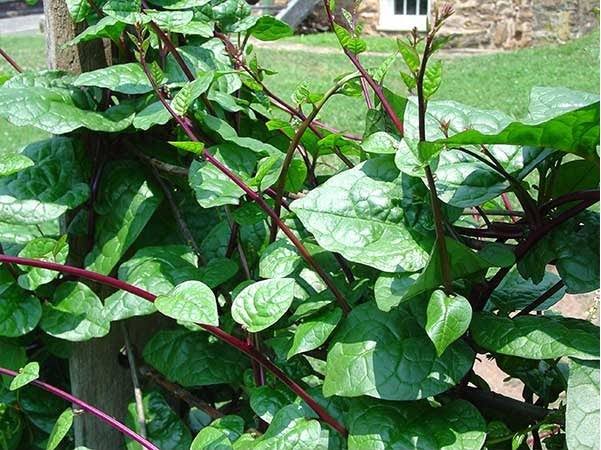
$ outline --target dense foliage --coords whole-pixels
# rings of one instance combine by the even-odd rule
[[[559,88],[533,89],[528,116],[518,119],[450,101],[433,101],[443,75],[443,63],[433,58],[449,39],[439,32],[453,11],[447,4],[434,9],[427,34],[415,32],[398,40],[398,51],[378,67],[364,68],[358,56],[367,49],[355,16],[326,1],[324,11],[356,71],[339,75],[327,92],[314,92],[309,81],[283,100],[268,89],[270,72],[252,51],[254,40],[271,41],[292,34],[288,26],[271,17],[253,17],[246,2],[237,0],[67,0],[74,21],[88,26],[70,45],[102,38],[112,41],[113,65],[83,74],[48,71],[14,74],[0,86],[0,116],[16,125],[40,128],[56,136],[14,153],[0,152],[0,374],[0,450],[73,448],[70,427],[81,409],[125,433],[127,449],[448,449],[543,449],[595,449],[599,439],[599,329],[588,320],[563,317],[550,308],[566,294],[588,293],[599,288],[599,97]],[[126,426],[68,394],[67,362],[73,343],[103,337],[132,317],[159,314],[169,318],[137,356],[127,342],[129,364],[141,380],[144,399],[132,400]],[[363,137],[346,134],[318,121],[320,109],[335,95],[364,97],[368,109]],[[487,358],[524,385],[523,402],[495,393],[473,369],[476,360]],[[407,97],[386,89],[386,77],[402,77],[411,95]],[[391,69],[396,59],[405,63],[400,75]],[[187,406],[172,410],[175,395]]]

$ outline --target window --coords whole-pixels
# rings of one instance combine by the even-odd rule
[[[380,0],[380,10],[379,29],[386,31],[399,31],[410,30],[416,27],[422,31],[426,29],[426,23],[429,11],[429,0]]]

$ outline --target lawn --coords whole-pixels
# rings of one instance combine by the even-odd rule
[[[444,79],[437,98],[454,100],[482,108],[499,109],[518,117],[526,114],[529,90],[535,86],[561,86],[599,93],[599,33],[595,32],[563,45],[546,45],[516,51],[470,56],[444,56]],[[277,48],[269,48],[269,43],[257,49],[261,64],[278,72],[266,80],[267,84],[277,93],[287,99],[301,81],[307,81],[313,91],[322,91],[328,88],[333,79],[338,75],[352,70],[352,66],[342,54],[336,51],[336,41],[330,33],[310,36],[296,36],[276,43]],[[41,68],[45,65],[43,37],[38,35],[0,36],[0,45],[12,55],[24,68]],[[365,109],[360,99],[351,99],[338,96],[334,98],[329,106],[323,111],[322,119],[338,128],[358,132],[362,131]],[[42,134],[37,131],[18,129],[0,121],[0,136],[8,149],[15,149],[34,138],[39,138]],[[375,52],[394,52],[394,40],[380,37],[369,37],[368,50]],[[387,80],[389,87],[405,92],[397,74],[402,65],[397,61]],[[382,54],[363,56],[366,66],[375,67],[385,59]],[[287,51],[281,48],[287,43],[302,44],[316,50]],[[0,72],[10,70],[5,63],[0,63]]]

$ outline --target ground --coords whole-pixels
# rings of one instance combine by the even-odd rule
[[[599,93],[599,31],[579,39],[562,45],[550,45],[509,52],[477,53],[456,51],[444,53],[444,78],[437,99],[450,99],[486,109],[499,109],[516,117],[527,114],[528,94],[533,86],[560,86]],[[300,82],[307,81],[312,91],[325,91],[336,76],[352,71],[352,66],[338,48],[334,37],[330,33],[292,38],[272,43],[257,43],[257,51],[261,64],[279,73],[267,78],[265,83],[284,98],[288,98]],[[43,35],[30,31],[37,28],[38,18],[23,22],[14,22],[13,30],[29,29],[27,33],[1,33],[9,28],[0,23],[0,45],[26,69],[42,69],[45,65]],[[322,114],[323,121],[343,130],[362,132],[365,109],[361,99],[351,99],[339,96],[335,98]],[[567,296],[556,307],[562,314],[570,317],[591,318],[598,323],[596,294],[575,296]],[[476,365],[476,372],[488,380],[492,380],[492,389],[520,399],[523,385],[516,381],[505,382],[506,375],[499,371],[494,362],[484,360]],[[17,150],[28,142],[41,138],[45,134],[34,129],[19,129],[0,119],[0,137],[4,150]],[[368,40],[368,53],[362,57],[368,66],[377,67],[395,48],[395,40],[371,36]],[[404,92],[398,75],[401,65],[397,61],[387,81],[396,90]],[[5,63],[0,62],[0,74],[11,70]]]

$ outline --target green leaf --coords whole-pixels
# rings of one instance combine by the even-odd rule
[[[496,130],[492,133],[484,133],[474,130],[467,130],[448,139],[442,139],[437,142],[455,145],[500,144],[518,145],[538,147],[548,147],[579,155],[585,158],[596,158],[596,148],[599,144],[599,102],[558,116],[543,122],[513,122],[502,129]]]
[[[184,141],[169,141],[169,144],[181,150],[192,153],[197,155],[201,154],[204,149],[204,143],[200,142]]]
[[[167,294],[177,285],[183,282],[194,279],[209,282],[209,280],[202,280],[202,273],[197,267],[196,258],[187,246],[163,246],[159,247],[148,247],[140,250],[129,260],[119,267],[118,278],[148,291],[155,295],[159,296]],[[125,319],[134,316],[151,314],[157,310],[152,303],[124,291],[118,291],[105,300],[105,311],[107,318],[113,321]],[[222,273],[232,273],[222,267]]]
[[[194,16],[193,11],[186,10],[182,11],[158,11],[149,9],[145,9],[144,12],[145,16],[151,20],[163,30],[173,32],[179,32],[179,30],[185,30],[185,28],[192,20]]]
[[[546,272],[546,265],[551,263],[555,265],[560,276],[566,285],[566,291],[573,294],[590,292],[599,288],[599,247],[590,243],[599,241],[600,237],[599,220],[599,213],[592,211],[584,211],[577,216],[565,222],[554,229],[536,244],[532,248],[518,263],[517,267],[521,274],[537,283],[542,280]]]
[[[460,242],[446,237],[445,241],[449,259],[450,273],[452,279],[461,279],[465,277],[485,270],[490,266],[489,262],[482,258],[476,253]],[[403,297],[403,302],[423,293],[438,288],[443,284],[442,275],[442,264],[438,245],[434,245],[431,256],[426,267],[412,286],[408,288]]]
[[[299,325],[294,334],[294,339],[291,347],[286,357],[290,358],[295,355],[313,350],[323,345],[335,329],[342,316],[342,312],[339,308],[319,314],[309,318]]]
[[[320,246],[327,250],[340,253],[347,259],[354,262],[365,264],[383,271],[394,272],[415,271],[425,267],[429,246],[427,240],[413,232],[407,222],[412,218],[414,202],[411,181],[405,176],[399,174],[390,157],[385,156],[370,160],[331,178],[303,198],[292,202],[291,207],[303,224],[315,237]]]
[[[77,207],[86,201],[89,195],[89,187],[85,182],[82,169],[78,160],[81,149],[78,141],[62,137],[57,137],[52,139],[31,144],[24,149],[22,154],[34,161],[35,165],[10,176],[0,178],[0,221],[12,224],[38,224],[59,218],[68,210]]]
[[[364,140],[361,146],[364,151],[368,153],[381,154],[395,154],[400,144],[400,140],[392,135],[388,133],[381,131],[372,134]]]
[[[176,10],[192,8],[199,8],[211,2],[211,0],[153,0],[148,2],[168,10]]]
[[[517,269],[512,269],[503,279],[503,280],[491,295],[490,300],[489,309],[497,308],[504,313],[508,313],[522,309],[528,306],[550,289],[561,279],[552,272],[546,272],[543,279],[540,283],[536,284],[529,280],[522,278]],[[565,294],[565,288],[562,288],[534,310],[543,311],[549,308],[561,300]]]
[[[110,16],[106,16],[101,19],[95,24],[88,27],[73,39],[66,44],[69,45],[75,45],[101,38],[106,38],[117,41],[124,30],[126,26],[126,24]]]
[[[302,258],[294,246],[286,239],[280,239],[271,244],[262,252],[259,264],[259,276],[266,279],[271,278],[283,278],[294,272],[298,267],[302,265]]]
[[[209,208],[231,204],[237,204],[244,191],[213,165],[205,161],[198,161],[194,160],[190,168],[189,175],[189,184],[194,190],[198,203],[204,208]],[[208,149],[216,158],[244,180],[250,180],[256,164],[256,157],[253,152],[232,144],[222,144]]]
[[[91,9],[90,2],[86,0],[66,0],[66,4],[70,15],[73,20],[73,22],[78,23],[83,21],[91,13]]]
[[[31,362],[19,370],[19,373],[12,381],[9,388],[11,391],[15,391],[30,383],[35,380],[39,378],[39,363],[35,362]]]
[[[553,359],[568,356],[586,360],[599,359],[599,328],[587,321],[556,316],[522,316],[511,319],[497,316],[487,313],[475,313],[470,328],[475,342],[487,350],[497,353],[531,359]]]
[[[275,415],[280,409],[289,404],[291,400],[287,394],[281,390],[273,388],[267,385],[263,385],[250,390],[250,396],[249,403],[251,408],[259,418],[268,423],[271,423]]]
[[[420,57],[415,48],[404,40],[402,39],[397,39],[397,45],[400,53],[405,63],[411,72],[417,73],[420,67]]]
[[[65,282],[58,287],[54,294],[52,303],[45,304],[43,308],[43,315],[40,326],[47,334],[65,340],[77,342],[102,337],[108,334],[110,329],[110,323],[105,317],[102,302],[88,286],[79,282]]]
[[[0,367],[2,367],[16,371],[27,364],[27,357],[25,348],[20,346],[14,341],[0,338]],[[4,376],[0,376],[0,379],[5,386],[8,387],[12,381],[12,377]]]
[[[588,449],[593,450],[599,447],[599,422],[600,418],[599,403],[600,398],[599,394],[600,384],[599,361],[583,361],[576,359],[571,359],[569,365],[569,372],[567,392],[566,425],[566,442],[569,450],[583,450]]]
[[[550,119],[564,113],[572,111],[595,103],[599,101],[599,95],[570,89],[563,87],[533,87],[530,93],[530,102],[528,108],[528,118],[534,121],[542,121]]]
[[[229,94],[236,92],[241,86],[239,75],[232,73],[231,62],[222,42],[218,39],[211,39],[200,45],[188,45],[178,47],[178,51],[186,64],[194,74],[210,72],[223,72],[224,74],[216,79],[213,86],[220,91]],[[170,53],[166,60],[165,72],[170,82],[175,83],[185,83],[189,81],[180,66]]]
[[[109,90],[126,94],[144,94],[153,90],[152,86],[149,81],[140,64],[136,63],[119,64],[83,73],[76,78],[73,83],[76,86],[92,86],[109,89]]]
[[[133,25],[138,22],[143,23],[143,19],[141,11],[141,0],[108,0],[104,5],[102,9],[105,14],[122,22]]]
[[[276,413],[270,425],[267,430],[255,443],[254,450],[281,450],[294,448],[296,450],[314,450],[316,442],[320,440],[321,428],[320,423],[316,420],[309,420],[304,417],[304,409],[298,405],[288,405]]]
[[[0,177],[12,175],[34,165],[33,161],[26,156],[18,153],[5,153],[0,156]]]
[[[341,45],[344,49],[349,51],[354,54],[357,55],[366,51],[367,45],[365,41],[359,37],[355,36],[345,28],[335,23],[334,26],[334,31]]]
[[[437,351],[438,356],[442,355],[448,346],[459,338],[468,330],[472,315],[472,309],[470,303],[465,297],[458,295],[446,295],[442,290],[436,290],[431,294],[427,309],[427,320],[425,328],[426,332],[435,346]]]
[[[209,426],[201,430],[195,438],[189,450],[227,450],[233,448],[230,440],[225,432],[216,428]]]
[[[85,128],[96,131],[111,132],[122,131],[132,123],[133,115],[118,106],[112,108],[104,112],[99,112],[78,107],[81,101],[81,92],[71,89],[41,87],[11,88],[5,85],[0,88],[0,117],[17,126],[33,126],[53,134],[65,134],[80,128]]]
[[[192,105],[194,101],[207,91],[213,81],[214,76],[214,72],[208,72],[199,76],[193,81],[185,84],[179,92],[175,96],[172,102],[172,106],[175,112],[180,116],[184,116]]]
[[[103,176],[98,199],[95,204],[96,220],[95,245],[91,252],[86,256],[85,263],[87,269],[93,271],[104,274],[110,273],[126,251],[139,235],[157,208],[162,198],[162,194],[146,180],[144,173],[139,165],[130,161],[122,160],[113,163],[106,167]]]
[[[42,315],[42,309],[39,300],[35,297],[24,291],[16,285],[12,286],[0,293],[0,336],[12,337],[16,337],[24,335],[32,331],[38,323]]]
[[[136,129],[147,130],[156,125],[163,125],[170,121],[173,118],[169,112],[160,101],[153,102],[135,115],[132,124]]]
[[[441,60],[436,60],[428,65],[425,72],[423,85],[424,95],[426,99],[430,99],[438,90],[441,84],[442,80],[442,76],[443,68]]]
[[[334,395],[347,397],[368,396],[388,400],[417,400],[441,393],[455,386],[472,366],[474,355],[467,345],[460,341],[453,343],[441,357],[436,357],[436,349],[426,334],[409,311],[399,308],[387,313],[381,312],[372,304],[364,304],[354,308],[350,315],[345,319],[334,337],[327,358],[327,370],[322,391],[326,397]]]
[[[599,171],[595,166],[588,161],[582,160],[573,160],[565,163],[560,166],[553,178],[554,182],[551,186],[551,195],[555,198],[570,193],[585,190],[599,189],[600,176]]]
[[[208,334],[201,332],[192,332],[180,329],[160,331],[154,335],[146,345],[143,352],[144,360],[172,381],[187,387],[212,385],[225,383],[234,384],[239,384],[243,377],[243,372],[249,366],[246,358],[241,357],[240,353],[226,344],[210,339]]]
[[[41,237],[33,240],[27,243],[19,253],[19,257],[41,260],[61,264],[66,262],[69,249],[67,242],[60,242],[54,239]],[[33,291],[42,285],[50,282],[58,276],[60,272],[38,268],[34,268],[26,266],[19,266],[20,269],[26,272],[18,277],[18,284],[24,289]]]
[[[374,287],[374,294],[377,305],[381,311],[388,312],[403,302],[403,298],[410,286],[414,284],[419,275],[415,273],[402,273],[398,274],[381,274],[376,280]]]
[[[412,449],[461,450],[476,450],[483,447],[486,436],[486,423],[476,408],[466,401],[455,400],[439,408],[430,407],[426,402],[399,404],[368,402],[357,403],[351,411],[348,423],[349,431],[348,450]]]
[[[159,448],[162,450],[177,450],[190,448],[192,437],[190,432],[184,423],[172,409],[162,395],[157,392],[150,392],[143,397],[143,406],[145,415],[146,437]],[[132,402],[128,405],[126,423],[133,430],[140,433],[136,404]],[[140,444],[126,438],[126,446],[127,450],[145,450]]]
[[[25,422],[17,410],[11,405],[4,403],[0,403],[0,441],[3,446],[3,450],[18,450],[21,448],[21,444]]]
[[[199,281],[187,281],[177,286],[167,294],[158,296],[154,303],[156,308],[163,314],[167,316],[178,320],[210,325],[215,326],[219,326],[219,322],[216,299],[212,291],[203,283]]]
[[[55,450],[66,436],[70,430],[73,424],[74,414],[72,408],[68,408],[60,415],[53,428],[48,439],[46,450]]]
[[[247,331],[255,333],[263,330],[269,327],[278,321],[286,312],[291,306],[294,296],[294,291],[295,283],[293,279],[287,278],[279,278],[281,279],[265,280],[254,283],[241,291],[234,299],[231,310],[233,319],[244,327]]]
[[[289,25],[271,16],[266,15],[260,17],[252,28],[250,28],[249,33],[254,37],[262,41],[272,41],[288,37],[293,35],[293,30]]]

